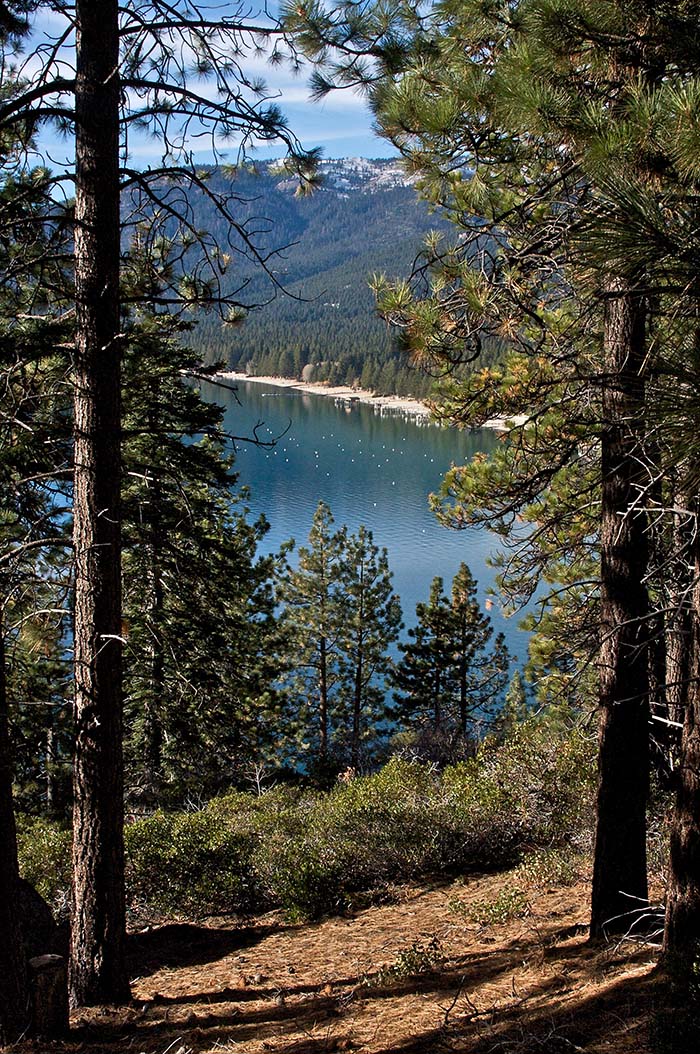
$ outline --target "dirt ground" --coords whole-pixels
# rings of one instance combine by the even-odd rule
[[[218,920],[202,925],[179,923],[153,928],[131,937],[134,1005],[122,1010],[95,1009],[76,1013],[69,1042],[22,1046],[27,1050],[144,1054],[199,1054],[225,1052],[244,1054],[324,1054],[338,1050],[366,1054],[406,1054],[441,1051],[566,1054],[648,1054],[650,1030],[659,1013],[660,986],[654,972],[656,950],[649,944],[626,942],[595,949],[586,943],[587,888],[584,884],[529,893],[526,917],[489,925],[470,921],[470,904],[484,901],[509,888],[509,877],[501,874],[456,883],[403,887],[390,902],[314,924],[291,924],[276,913],[244,921]]]

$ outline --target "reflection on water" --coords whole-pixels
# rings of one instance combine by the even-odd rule
[[[388,550],[395,590],[400,595],[406,626],[415,624],[415,603],[426,600],[433,576],[442,575],[447,591],[461,561],[466,562],[479,582],[482,601],[495,576],[485,562],[498,543],[488,532],[473,530],[453,531],[440,526],[428,508],[428,495],[439,488],[442,475],[453,463],[463,463],[480,451],[488,452],[499,440],[491,430],[468,433],[434,427],[396,414],[377,413],[372,407],[255,383],[238,382],[240,406],[233,394],[207,386],[206,396],[227,405],[227,429],[236,436],[256,436],[264,442],[278,441],[269,449],[244,442],[238,444],[237,467],[241,482],[250,486],[252,514],[264,513],[272,526],[264,542],[265,551],[274,552],[289,537],[304,545],[317,503],[322,499],[331,507],[336,523],[355,531],[362,524],[372,530],[375,542]],[[495,603],[490,613],[497,629],[505,632],[511,652],[524,659],[527,637],[516,628],[516,619],[503,620]]]

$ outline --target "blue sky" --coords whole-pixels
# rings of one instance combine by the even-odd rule
[[[253,72],[263,79],[288,119],[289,125],[307,149],[321,147],[326,157],[362,156],[367,157],[387,157],[397,152],[385,141],[372,132],[372,116],[364,99],[359,95],[348,90],[332,92],[320,102],[311,101],[309,87],[310,67],[297,76],[283,66],[271,66],[263,55],[244,63],[247,72]],[[259,156],[274,156],[275,148],[264,146]]]
[[[386,157],[396,152],[372,132],[372,117],[363,98],[349,91],[333,92],[321,102],[311,101],[308,84],[310,68],[296,76],[286,65],[271,66],[264,54],[251,50],[241,61],[247,76],[264,80],[268,89],[268,100],[278,104],[287,118],[289,126],[306,149],[321,147],[324,157],[333,158],[351,156]],[[73,148],[70,140],[60,140],[49,126],[45,127],[39,143],[51,167],[58,168],[70,163]],[[144,136],[131,136],[129,144],[130,161],[136,167],[144,168],[159,162],[161,152],[158,143]],[[39,8],[35,40],[57,39],[67,26],[61,15],[48,15]],[[261,159],[281,156],[281,145],[261,143],[254,154]],[[58,53],[65,62],[65,73],[69,76],[73,65],[72,37]],[[26,64],[23,73],[31,79],[37,65],[30,46],[24,56]],[[231,5],[220,1],[201,5],[203,10],[231,13]],[[196,140],[191,143],[196,161],[204,164],[210,159],[204,150],[200,151]],[[228,152],[231,160],[235,159],[235,146]]]
[[[308,100],[308,88],[304,81],[296,80],[292,85],[281,85],[279,103],[289,122],[289,126],[297,135],[305,148],[321,147],[326,157],[360,156],[373,158],[392,156],[395,152],[386,141],[379,138],[372,131],[371,115],[363,101],[347,92],[337,92],[319,103]],[[273,156],[275,152],[273,148],[265,148],[259,156]]]
[[[246,73],[257,73],[277,96],[277,102],[288,119],[289,125],[307,149],[321,147],[325,157],[334,158],[356,156],[375,158],[395,155],[396,151],[384,140],[375,135],[372,129],[372,116],[362,96],[346,90],[333,92],[321,102],[312,102],[308,85],[311,67],[297,76],[283,66],[271,66],[263,55],[257,58],[249,57],[245,63]],[[210,0],[202,6],[213,11],[226,9],[227,0]],[[276,11],[279,0],[257,0],[261,9]],[[274,147],[263,146],[258,156],[265,157],[277,156]],[[258,21],[265,22],[264,14]]]

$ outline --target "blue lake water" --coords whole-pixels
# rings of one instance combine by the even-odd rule
[[[487,564],[487,557],[497,549],[497,539],[486,531],[470,529],[456,531],[440,526],[428,506],[428,495],[439,488],[442,475],[453,463],[464,463],[479,451],[489,452],[499,440],[491,430],[466,433],[425,424],[408,417],[380,413],[364,403],[341,404],[330,398],[258,383],[237,382],[238,396],[207,386],[206,397],[226,405],[226,426],[233,435],[244,437],[256,434],[261,441],[278,440],[271,450],[245,442],[237,443],[237,469],[240,481],[251,488],[250,508],[254,516],[263,513],[272,526],[263,543],[263,552],[274,552],[290,537],[305,545],[313,515],[321,498],[331,507],[336,524],[354,530],[363,524],[373,532],[375,544],[387,547],[395,591],[401,597],[405,626],[415,625],[415,604],[427,600],[432,578],[442,576],[447,593],[461,561],[466,562],[479,583],[481,603],[488,607],[487,591],[494,583],[494,572]],[[489,611],[496,630],[504,632],[512,655],[524,662],[528,636],[517,628],[518,618],[504,619],[496,600]]]

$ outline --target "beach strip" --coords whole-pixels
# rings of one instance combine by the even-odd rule
[[[338,399],[351,403],[357,402],[369,405],[381,412],[383,409],[420,418],[429,418],[431,414],[429,406],[420,400],[396,396],[376,395],[372,392],[349,386],[331,386],[325,383],[302,382],[292,378],[249,375],[241,372],[229,371],[219,375],[228,382],[242,381],[292,389],[305,393]],[[501,431],[509,431],[511,426],[523,424],[527,419],[527,415],[519,415],[513,419],[493,418],[485,422],[481,427],[492,428]]]

